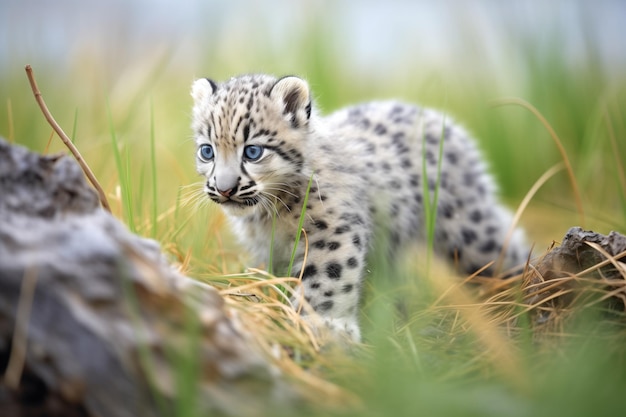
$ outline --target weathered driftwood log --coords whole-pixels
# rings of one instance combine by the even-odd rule
[[[0,388],[0,415],[64,415],[131,416],[174,415],[177,398],[191,398],[200,409],[220,414],[254,414],[274,400],[292,398],[287,388],[238,324],[238,320],[225,310],[223,300],[215,290],[178,274],[166,261],[155,242],[133,235],[116,219],[100,208],[96,194],[86,183],[77,164],[67,156],[41,156],[0,140],[0,371],[5,375]],[[188,383],[176,381],[181,375]]]
[[[616,232],[610,232],[607,236],[577,227],[573,227],[565,235],[560,245],[553,248],[539,261],[531,272],[526,291],[526,303],[535,307],[532,311],[535,324],[541,325],[545,323],[549,326],[564,312],[570,311],[573,307],[582,305],[601,305],[605,308],[623,311],[626,306],[626,236]]]

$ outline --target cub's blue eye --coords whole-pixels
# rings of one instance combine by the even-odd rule
[[[244,157],[249,160],[252,161],[257,161],[263,154],[264,149],[262,146],[254,145],[249,145],[244,148]]]
[[[212,146],[208,144],[203,144],[199,147],[198,151],[198,155],[201,160],[205,162],[207,162],[213,159],[214,157],[214,151]]]

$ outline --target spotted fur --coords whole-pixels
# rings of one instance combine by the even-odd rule
[[[332,329],[356,340],[360,339],[357,311],[367,257],[375,231],[386,235],[390,255],[407,242],[425,240],[423,184],[426,180],[431,200],[437,185],[438,164],[441,163],[434,248],[439,255],[453,259],[462,272],[471,273],[498,258],[513,218],[497,201],[493,182],[473,141],[463,129],[435,111],[394,101],[369,103],[346,108],[325,117],[318,115],[312,105],[308,83],[297,77],[276,78],[266,75],[244,75],[219,84],[207,79],[196,80],[191,89],[194,102],[192,127],[196,138],[198,172],[206,178],[205,190],[209,198],[223,207],[242,242],[259,263],[267,265],[273,216],[277,219],[274,234],[274,271],[285,273],[291,255],[309,179],[313,176],[304,224],[309,243],[306,265],[303,241],[298,248],[293,276],[302,275],[303,296]],[[521,230],[515,230],[504,258],[505,268],[521,263],[527,253]],[[439,162],[441,139],[444,144]],[[423,160],[427,176],[423,176]]]

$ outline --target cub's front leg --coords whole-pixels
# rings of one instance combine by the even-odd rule
[[[312,317],[307,318],[314,326],[321,322],[330,329],[336,336],[345,337],[357,342],[361,339],[358,321],[358,306],[365,265],[367,242],[369,238],[367,230],[361,222],[354,221],[354,215],[341,217],[332,227],[330,222],[322,220],[312,220],[308,226],[308,250],[304,264],[304,245],[301,241],[297,256],[297,261],[294,266],[294,277],[302,276],[301,290],[293,297],[297,306],[303,298],[312,307],[319,319]]]

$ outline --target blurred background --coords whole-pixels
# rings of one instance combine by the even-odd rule
[[[135,230],[168,241],[194,233],[178,219],[163,219],[178,211],[186,192],[184,186],[195,183],[193,148],[189,128],[190,110],[189,85],[195,77],[205,76],[221,80],[240,73],[261,72],[301,75],[310,81],[318,105],[324,113],[354,102],[373,99],[397,98],[439,108],[468,128],[476,136],[500,184],[502,196],[514,209],[535,182],[563,158],[544,124],[527,109],[517,104],[498,105],[498,100],[516,98],[532,104],[546,120],[563,143],[576,175],[578,195],[564,170],[549,179],[533,199],[521,221],[542,250],[571,226],[581,224],[605,233],[612,229],[626,230],[626,180],[624,176],[626,117],[626,1],[563,1],[444,1],[302,0],[298,1],[206,0],[114,0],[95,2],[64,0],[3,0],[0,4],[0,136],[43,152],[66,151],[56,138],[50,142],[51,131],[35,104],[23,69],[31,63],[45,99],[55,117],[77,145],[113,199],[117,198],[116,211]],[[202,220],[220,229],[221,220],[212,214]],[[584,217],[577,211],[577,194],[583,202]],[[114,148],[121,156],[116,162]]]
[[[43,153],[68,152],[37,108],[23,68],[32,64],[40,89],[53,115],[77,146],[104,187],[114,212],[134,231],[157,239],[170,256],[189,276],[238,285],[233,275],[246,267],[219,210],[201,195],[202,181],[195,173],[195,151],[189,125],[191,110],[190,85],[197,76],[223,80],[237,74],[255,72],[299,75],[309,80],[322,113],[363,100],[396,98],[438,108],[472,131],[487,158],[507,204],[514,210],[538,181],[564,160],[555,139],[560,141],[573,169],[574,182],[563,169],[545,180],[520,219],[540,255],[571,226],[579,225],[604,233],[614,229],[626,234],[626,1],[620,0],[420,0],[101,0],[0,0],[0,136]],[[520,333],[502,343],[482,344],[501,330],[496,319],[485,328],[479,304],[465,315],[448,309],[440,280],[416,279],[413,286],[366,288],[363,324],[377,347],[353,366],[335,362],[309,366],[303,354],[307,375],[321,370],[365,399],[358,415],[415,415],[444,416],[457,415],[490,416],[621,415],[624,409],[624,337],[593,340],[592,334],[608,327],[594,324],[579,332],[562,331],[577,355],[567,354],[562,345],[539,344],[527,333],[525,314],[520,313]],[[393,309],[395,297],[405,297],[411,317],[396,319]],[[180,379],[181,399],[187,399],[190,384]],[[383,267],[371,278],[388,278]],[[517,356],[517,368],[502,359]],[[623,321],[613,324],[624,334]],[[193,366],[184,361],[181,373]]]

